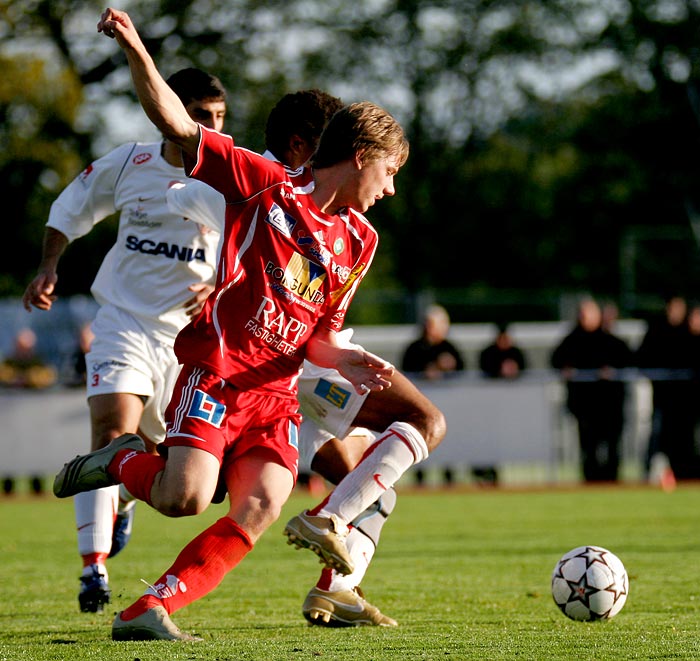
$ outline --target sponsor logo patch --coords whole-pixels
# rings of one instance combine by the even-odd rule
[[[264,221],[290,239],[297,221],[292,217],[284,212],[277,204],[273,204],[268,213]]]
[[[278,266],[272,262],[268,262],[265,268],[265,273],[270,276],[278,283],[304,300],[317,304],[321,304],[326,300],[321,288],[327,276],[326,271],[319,265],[309,260],[298,253],[294,253],[285,267]]]
[[[336,384],[321,378],[316,386],[313,393],[340,410],[344,409],[350,397],[351,393],[347,390],[341,387]]]
[[[217,428],[221,427],[220,426],[226,411],[226,406],[203,391],[196,389],[194,393],[193,401],[187,414],[188,417],[202,420]]]

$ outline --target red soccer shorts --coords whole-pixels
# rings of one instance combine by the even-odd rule
[[[183,365],[165,414],[167,432],[164,447],[180,446],[195,447],[206,451],[218,458],[220,463],[229,463],[252,449],[265,451],[272,456],[274,461],[286,467],[296,479],[298,467],[298,429],[301,421],[295,392],[291,392],[289,397],[283,397],[259,390],[239,390],[219,377],[200,368]]]

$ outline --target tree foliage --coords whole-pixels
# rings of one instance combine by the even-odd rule
[[[699,90],[698,35],[700,4],[697,0],[451,0],[438,3],[416,0],[285,0],[226,2],[222,0],[133,0],[125,4],[163,74],[196,65],[220,76],[229,91],[229,130],[245,146],[260,150],[267,111],[285,91],[320,86],[349,102],[367,97],[387,107],[405,125],[411,141],[411,157],[396,179],[397,194],[371,210],[382,238],[379,256],[365,287],[410,294],[431,289],[445,299],[454,291],[467,304],[455,312],[457,319],[474,319],[468,303],[511,296],[552,301],[565,292],[585,290],[620,299],[630,313],[665,289],[700,286],[689,213],[697,207]],[[6,76],[0,84],[1,185],[11,206],[10,240],[17,249],[0,274],[0,294],[19,294],[37,266],[43,225],[53,196],[91,159],[122,141],[155,134],[137,105],[123,55],[116,45],[94,30],[103,6],[86,0],[9,0],[0,5],[0,56]],[[61,266],[62,293],[86,292],[110,236],[109,227],[76,243]],[[641,225],[647,232],[677,230],[673,261],[648,246],[644,260],[620,265],[620,258]],[[524,307],[513,306],[511,316],[549,313]]]

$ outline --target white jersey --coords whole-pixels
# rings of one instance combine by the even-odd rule
[[[86,234],[98,223],[116,211],[120,212],[117,240],[103,261],[91,289],[93,296],[100,305],[111,304],[132,314],[145,329],[160,341],[172,345],[177,334],[190,320],[182,306],[193,294],[187,287],[197,283],[214,283],[220,233],[171,213],[166,200],[166,191],[175,184],[188,181],[183,168],[171,166],[161,155],[161,142],[153,143],[130,143],[120,146],[91,164],[65,188],[52,205],[47,225],[61,232],[71,241]]]

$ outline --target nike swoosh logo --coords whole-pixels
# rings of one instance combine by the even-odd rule
[[[139,196],[138,199],[139,202],[147,201],[153,198],[151,197],[145,197]]]
[[[381,475],[379,474],[374,474],[373,477],[374,481],[383,489],[385,490],[388,488],[382,484],[381,479],[380,481]]]
[[[95,524],[95,522],[93,521],[78,527],[77,530],[80,531],[88,527],[96,525]]]
[[[338,601],[328,596],[323,597],[328,601],[337,606],[341,607],[345,610],[353,612],[359,613],[363,612],[364,608],[362,605],[354,604],[349,604],[345,602]]]

